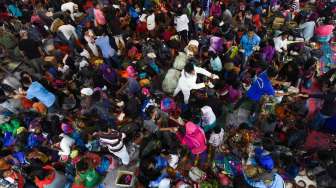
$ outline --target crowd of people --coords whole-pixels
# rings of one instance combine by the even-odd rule
[[[0,187],[13,188],[112,188],[116,187],[185,188],[193,187],[210,188],[232,187],[281,188],[310,187],[327,188],[336,186],[336,60],[336,39],[334,35],[336,4],[334,0],[93,0],[1,0],[0,5],[0,66],[18,62],[18,67],[14,71],[2,74],[0,89]]]

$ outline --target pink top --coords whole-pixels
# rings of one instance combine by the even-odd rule
[[[99,9],[94,9],[94,14],[95,20],[98,25],[104,25],[106,24],[106,20],[104,15],[102,11]]]
[[[332,25],[320,25],[322,26],[318,26],[315,30],[316,35],[321,36],[319,37],[330,36],[328,35],[332,34],[332,32],[334,28],[334,26]]]
[[[191,151],[194,154],[200,154],[206,150],[207,149],[205,133],[204,133],[203,129],[191,122],[187,122],[185,126],[186,130],[186,135],[177,134],[177,136],[182,144],[187,146]]]

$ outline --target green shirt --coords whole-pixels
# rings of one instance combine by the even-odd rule
[[[84,183],[85,187],[90,188],[94,187],[100,182],[101,178],[97,172],[96,173],[95,169],[90,169],[85,172],[86,173],[81,173],[80,176],[81,179]]]

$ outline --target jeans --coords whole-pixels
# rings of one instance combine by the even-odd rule
[[[321,129],[324,125],[327,119],[331,117],[324,115],[320,112],[317,113],[315,117],[311,124],[311,128],[315,130],[317,130]]]

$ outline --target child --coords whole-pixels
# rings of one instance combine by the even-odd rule
[[[216,126],[212,131],[212,133],[211,133],[209,141],[210,145],[216,148],[220,146],[223,142],[224,133],[224,129],[218,126]]]

